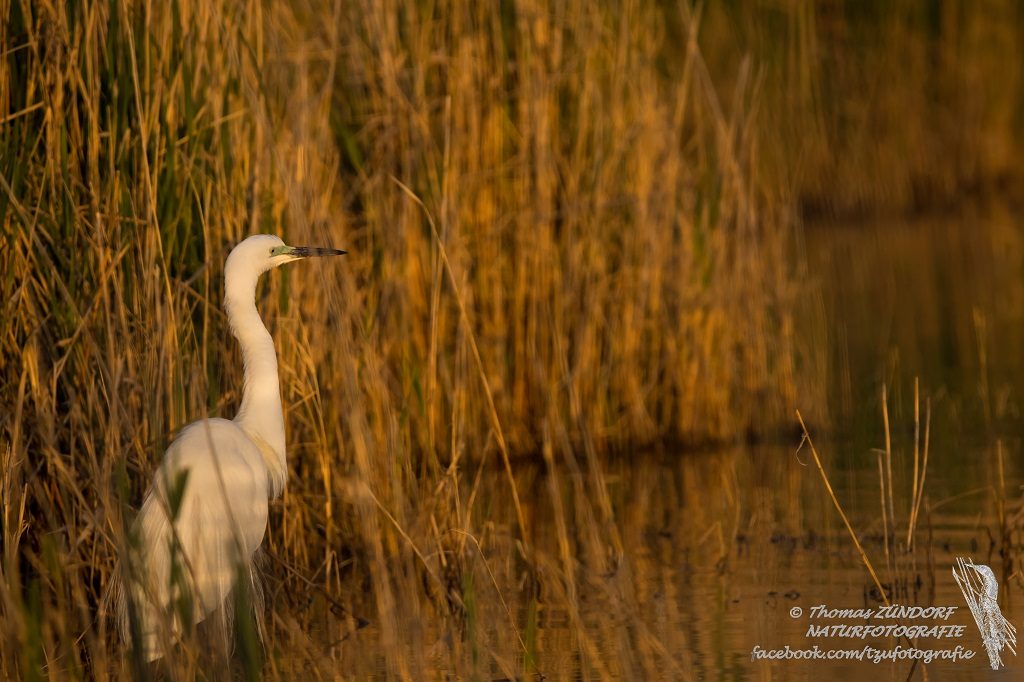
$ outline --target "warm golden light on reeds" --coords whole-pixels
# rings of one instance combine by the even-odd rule
[[[336,244],[350,254],[331,271],[278,272],[268,278],[257,299],[279,353],[290,471],[288,490],[272,508],[267,548],[269,635],[264,674],[408,678],[534,675],[543,654],[559,648],[584,677],[687,675],[687,633],[659,631],[632,579],[622,501],[610,494],[606,455],[663,443],[700,447],[790,432],[797,401],[812,423],[827,423],[822,349],[798,336],[799,263],[798,204],[820,198],[822,186],[781,168],[782,149],[762,111],[783,111],[756,61],[713,59],[736,50],[701,33],[729,18],[700,4],[548,2],[452,3],[90,0],[79,2],[0,0],[0,483],[3,547],[0,587],[0,676],[16,680],[136,675],[100,605],[128,524],[157,462],[177,429],[200,416],[231,414],[240,397],[241,363],[221,312],[223,261],[230,247],[248,234],[268,231],[300,244]],[[170,667],[184,680],[203,672],[201,635],[188,633]],[[582,615],[586,591],[598,591],[621,617],[595,625]],[[566,641],[545,640],[538,613],[566,614]],[[928,454],[927,427],[920,478],[915,477],[908,543],[918,517]],[[545,545],[532,523],[540,508],[556,519]],[[821,167],[826,141],[813,136],[811,170]],[[483,481],[492,468],[500,473],[500,494]],[[802,8],[789,15],[802,25],[814,18]]]

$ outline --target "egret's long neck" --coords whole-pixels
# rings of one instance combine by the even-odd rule
[[[234,420],[254,441],[261,450],[268,468],[271,497],[276,497],[283,490],[287,475],[284,422],[279,383],[277,359],[272,337],[264,325],[255,306],[255,290],[257,277],[233,278],[227,273],[225,305],[231,330],[241,346],[244,365],[244,384],[241,406]]]

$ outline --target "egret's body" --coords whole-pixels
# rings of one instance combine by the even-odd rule
[[[253,561],[267,528],[268,500],[281,494],[287,478],[285,435],[276,357],[272,339],[255,308],[255,292],[258,276],[272,268],[298,258],[345,253],[337,250],[286,246],[278,237],[258,234],[241,242],[230,254],[225,265],[225,305],[231,330],[241,346],[244,363],[244,386],[241,406],[235,419],[203,419],[185,427],[167,450],[132,528],[132,536],[137,543],[138,557],[128,570],[129,590],[120,590],[118,617],[123,636],[130,641],[133,628],[130,599],[145,656],[149,661],[161,656],[161,640],[182,629],[182,613],[190,611],[194,624],[217,612],[227,622],[231,606],[226,601],[240,575],[257,589]]]

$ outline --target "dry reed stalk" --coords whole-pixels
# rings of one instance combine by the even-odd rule
[[[883,549],[887,568],[888,568],[891,575],[892,567],[888,529],[889,527],[889,521],[886,503],[886,481],[884,467],[884,453],[876,450],[880,490],[880,501],[882,516]]]
[[[913,545],[914,533],[919,515],[921,502],[924,496],[924,488],[928,467],[931,409],[930,397],[926,398],[923,458],[920,481],[918,483],[912,494],[912,509],[908,526],[907,549],[913,549]]]
[[[803,432],[801,445],[805,442],[809,446],[826,489],[850,536],[860,556],[862,562],[869,573],[881,598],[886,605],[890,604],[887,594],[882,586],[871,562],[859,541],[845,513],[834,492],[799,410],[797,410],[796,415]]]
[[[895,551],[895,521],[892,467],[892,457],[891,436],[888,406],[887,386],[883,383],[881,396],[883,421],[885,440],[885,467],[883,488],[885,492],[885,497],[882,501],[883,506],[888,505],[883,514],[884,531],[886,547],[886,562],[891,576],[893,569],[889,544],[893,544],[892,550]]]
[[[915,376],[914,385],[914,439],[913,462],[913,473],[911,491],[909,518],[907,536],[905,546],[908,550],[911,548],[912,524],[918,486],[920,450],[920,407],[919,384],[918,377]]]

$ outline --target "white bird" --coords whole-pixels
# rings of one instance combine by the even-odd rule
[[[135,545],[133,559],[122,567],[122,579],[129,583],[129,589],[116,589],[118,624],[125,642],[132,642],[136,634],[145,660],[152,661],[162,656],[162,643],[170,642],[189,617],[195,625],[217,611],[227,626],[233,613],[227,599],[239,578],[245,579],[258,596],[254,557],[264,538],[268,517],[268,500],[282,494],[287,476],[285,433],[276,354],[271,335],[265,327],[254,304],[258,277],[268,270],[300,258],[346,254],[337,249],[288,246],[274,235],[253,235],[240,243],[230,252],[225,265],[225,305],[230,329],[241,347],[244,364],[244,385],[240,409],[233,420],[214,418],[200,420],[187,425],[168,448],[132,528],[130,538]]]
[[[960,587],[981,634],[983,643],[989,656],[991,668],[996,670],[1003,666],[1001,655],[1003,648],[1009,648],[1016,656],[1016,628],[1002,615],[998,602],[998,581],[990,566],[978,564],[959,558],[952,572],[955,580]]]

